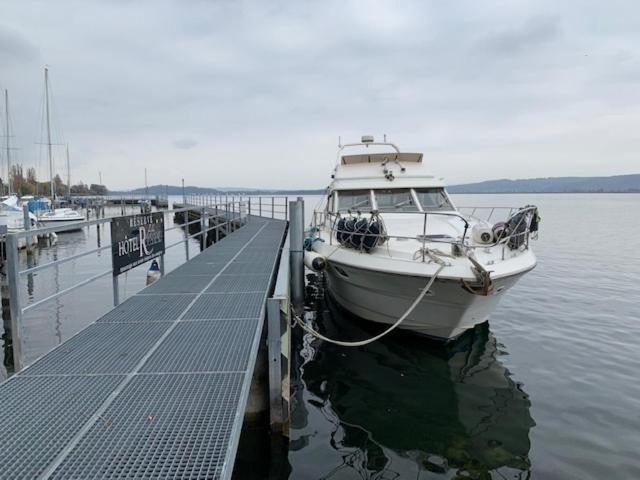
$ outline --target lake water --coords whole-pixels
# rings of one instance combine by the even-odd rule
[[[301,335],[297,355],[299,374],[293,385],[294,393],[291,445],[289,460],[293,479],[427,479],[455,478],[640,479],[640,247],[640,195],[553,195],[454,195],[456,205],[539,206],[542,219],[540,237],[533,245],[540,264],[507,294],[489,322],[446,347],[399,332],[371,345],[354,349],[334,346]],[[312,295],[306,313],[334,338],[361,339],[380,331],[351,318],[324,295],[321,279],[311,275],[308,292]]]
[[[640,478],[640,387],[637,380],[640,356],[640,195],[454,195],[456,205],[539,206],[542,219],[540,237],[533,245],[540,264],[508,293],[488,323],[445,347],[399,331],[369,346],[353,349],[325,344],[296,332],[291,443],[288,459],[291,479],[386,479],[513,478],[569,479]],[[32,362],[112,308],[111,278],[106,278],[25,314],[22,338],[26,364]],[[111,265],[108,250],[33,275],[20,285],[25,305],[105,270]],[[322,278],[309,276],[307,314],[334,338],[360,339],[379,331],[339,310],[322,289]],[[39,264],[97,247],[96,228],[59,236],[56,246],[40,248],[33,259]],[[120,300],[137,292],[145,285],[146,267],[141,267],[120,278]],[[185,247],[179,244],[166,252],[167,272],[185,260]],[[5,335],[4,376],[13,371]],[[182,229],[168,231],[166,244],[182,239]],[[307,196],[305,208],[308,218],[318,199]],[[197,239],[189,242],[192,255],[199,250]],[[101,233],[103,242],[110,241],[107,227]]]

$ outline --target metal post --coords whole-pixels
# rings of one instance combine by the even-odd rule
[[[259,200],[259,215],[261,218],[262,214],[262,198],[260,195]]]
[[[23,207],[23,216],[24,230],[29,231],[31,227],[31,223],[29,213],[29,209],[26,203]],[[31,244],[31,239],[30,235],[25,237],[26,246],[26,250],[28,254],[32,253]]]
[[[235,201],[232,200],[232,214],[234,229],[236,228],[236,205]]]
[[[271,218],[274,218],[275,212],[275,197],[272,196],[271,201],[271,208],[272,212]]]
[[[267,303],[268,337],[269,381],[270,413],[270,424],[276,431],[283,427],[284,419],[282,392],[281,340],[282,335],[281,328],[280,300],[276,298],[268,298]]]
[[[120,302],[119,301],[119,283],[118,276],[114,274],[112,282],[113,296],[113,301],[114,307],[118,306]]]
[[[18,240],[15,234],[7,234],[5,240],[7,271],[7,280],[9,292],[9,302],[11,322],[14,369],[16,372],[22,369],[22,338],[21,333],[22,315],[19,286],[19,261]]]
[[[161,274],[163,277],[165,274],[165,254],[163,253],[159,258],[159,266]]]
[[[248,197],[248,216],[251,216],[251,197]]]
[[[189,211],[185,211],[184,213],[185,217],[185,224],[183,229],[184,235],[185,251],[186,257],[186,261],[189,261],[189,238],[188,240],[189,235],[188,231],[189,229],[189,225],[187,225],[189,222],[189,214],[188,216]]]
[[[201,214],[200,224],[201,232],[201,253],[206,247],[206,234],[207,236],[206,227],[206,223],[205,219],[206,213],[206,209],[202,207]]]
[[[284,220],[288,220],[288,197],[289,196],[285,197],[285,215]]]
[[[291,215],[290,228],[290,255],[291,279],[292,301],[294,308],[299,314],[302,311],[304,302],[304,265],[303,261],[304,227],[304,202],[302,197],[298,197],[296,202],[290,202],[289,206]]]

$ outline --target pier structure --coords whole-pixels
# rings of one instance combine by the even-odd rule
[[[288,423],[289,281],[288,220],[243,214],[241,205],[238,216],[216,224],[212,229],[230,228],[232,219],[237,226],[198,254],[151,285],[121,303],[79,333],[0,384],[0,401],[12,411],[0,421],[0,431],[9,444],[0,454],[0,478],[231,478],[244,418],[256,376],[254,371],[260,350],[268,351],[269,405],[271,429],[285,434]],[[203,217],[212,214],[217,205],[199,209]],[[13,265],[11,276],[20,278]],[[182,205],[182,212],[194,207]]]

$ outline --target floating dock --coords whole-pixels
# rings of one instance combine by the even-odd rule
[[[0,434],[7,442],[0,452],[0,478],[81,479],[108,478],[191,479],[231,478],[265,317],[266,301],[274,281],[287,225],[287,221],[251,217],[245,225],[126,301],[19,373],[0,385],[0,402],[6,414],[0,419]]]

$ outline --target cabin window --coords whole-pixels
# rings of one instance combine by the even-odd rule
[[[374,191],[378,210],[381,212],[418,212],[419,208],[416,204],[412,195],[410,189],[380,189]]]
[[[416,188],[415,191],[417,197],[424,211],[449,210],[455,210],[443,188]]]
[[[372,207],[371,202],[370,190],[342,190],[338,192],[338,211],[345,211],[349,210],[354,212],[357,211],[371,211]]]

